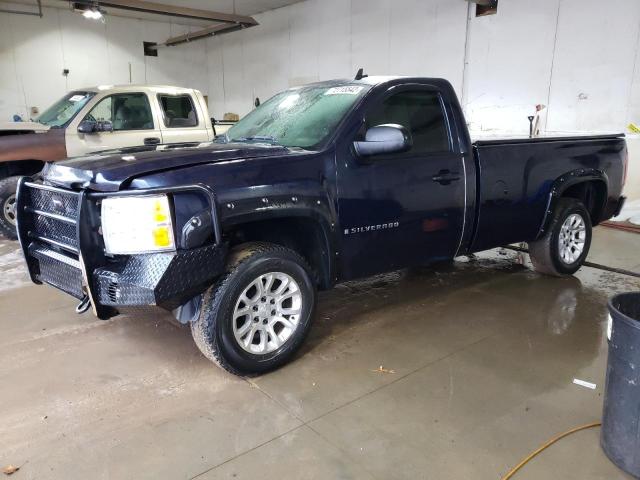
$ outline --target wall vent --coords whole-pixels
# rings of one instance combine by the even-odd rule
[[[476,3],[476,17],[491,15],[497,14],[498,6],[498,0],[477,0]]]
[[[144,56],[150,56],[157,57],[158,55],[157,43],[153,42],[149,42],[143,41]]]

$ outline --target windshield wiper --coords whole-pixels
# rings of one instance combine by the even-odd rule
[[[259,135],[254,136],[240,137],[231,139],[230,142],[259,142],[257,143],[263,142],[267,142],[273,145],[279,145],[278,141],[274,136],[266,135],[263,136]]]

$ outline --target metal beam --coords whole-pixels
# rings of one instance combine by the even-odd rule
[[[0,9],[0,13],[15,14],[21,15],[38,16],[41,18],[43,17],[42,9],[41,0],[37,0],[37,2],[38,12],[25,11],[21,10],[9,9]]]
[[[87,5],[93,5],[97,4],[102,7],[107,7],[169,16],[211,21],[216,22],[221,22],[229,24],[238,24],[248,26],[258,25],[258,22],[252,17],[198,9],[168,5],[152,2],[140,0],[80,0],[75,0],[76,3]]]
[[[172,46],[192,41],[206,38],[212,36],[239,30],[246,28],[248,27],[244,25],[217,24],[219,25],[213,25],[197,31],[182,35],[170,38],[163,44],[167,46]]]

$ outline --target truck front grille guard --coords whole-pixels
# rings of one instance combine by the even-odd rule
[[[88,201],[97,201],[104,198],[176,193],[197,190],[205,195],[209,204],[216,247],[221,244],[222,236],[218,218],[215,195],[212,189],[202,184],[112,192],[73,191],[33,182],[29,177],[22,177],[18,183],[16,203],[17,207],[16,214],[18,238],[24,255],[31,280],[39,285],[44,281],[83,301],[90,300],[95,315],[101,318],[108,318],[114,315],[114,308],[102,306],[96,301],[94,287],[88,276],[96,269],[105,265],[105,255],[103,241],[98,233],[99,221],[97,211]],[[80,269],[81,279],[72,274]]]
[[[38,276],[38,272],[29,260],[32,256],[29,249],[33,242],[37,242],[69,257],[75,266],[79,256],[78,233],[78,222],[82,201],[82,193],[62,189],[32,182],[29,177],[22,177],[18,183],[16,197],[16,215],[18,239],[26,261],[31,280],[35,283],[42,283]]]

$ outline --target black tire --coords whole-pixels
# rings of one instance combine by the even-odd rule
[[[266,243],[252,243],[242,245],[231,253],[225,274],[220,277],[217,282],[204,293],[200,315],[191,324],[192,335],[197,346],[206,357],[224,369],[236,375],[251,375],[264,373],[277,368],[288,362],[303,342],[309,330],[315,309],[316,301],[316,287],[309,267],[303,258],[295,252],[282,246]],[[261,276],[273,272],[282,272],[295,280],[301,295],[301,310],[296,327],[285,342],[274,351],[264,354],[256,354],[248,352],[240,344],[234,334],[233,316],[236,305],[245,289],[255,280]]]
[[[20,177],[15,176],[13,177],[9,177],[0,181],[0,234],[11,240],[16,240],[17,236],[15,220],[15,198],[18,182]]]
[[[589,252],[592,236],[592,227],[589,213],[579,200],[571,198],[560,198],[557,203],[547,232],[541,239],[529,243],[529,253],[534,269],[538,272],[549,275],[557,276],[572,275],[582,266]],[[575,261],[567,262],[561,257],[559,241],[561,229],[565,221],[573,214],[580,216],[584,222],[585,231],[584,246],[582,251]]]

